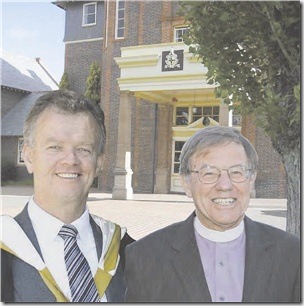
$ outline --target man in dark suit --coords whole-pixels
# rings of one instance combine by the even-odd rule
[[[89,190],[103,163],[106,133],[104,123],[104,114],[100,107],[93,102],[71,91],[58,90],[41,96],[36,102],[30,112],[25,123],[23,156],[27,169],[34,177],[34,193],[22,212],[14,218],[7,216],[1,216],[2,228],[1,259],[2,291],[2,302],[119,302],[123,301],[125,286],[123,278],[124,260],[124,247],[133,241],[124,228],[116,224],[89,213],[86,203]]]
[[[281,230],[249,219],[245,214],[249,204],[251,191],[256,177],[258,158],[255,150],[248,140],[242,136],[238,130],[228,127],[217,126],[204,128],[191,137],[185,144],[180,155],[180,177],[187,196],[193,198],[196,210],[186,220],[172,225],[153,233],[126,247],[126,292],[125,301],[130,302],[300,302],[300,246],[299,239]]]

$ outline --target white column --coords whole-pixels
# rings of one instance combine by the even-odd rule
[[[117,151],[116,166],[114,172],[114,185],[112,195],[112,199],[121,199],[123,200],[132,199],[133,195],[132,180],[132,176],[133,172],[131,168],[131,103],[129,99],[129,92],[120,92],[119,120],[118,123],[118,136]]]

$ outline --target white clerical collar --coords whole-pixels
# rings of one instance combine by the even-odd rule
[[[194,219],[194,227],[198,234],[203,237],[211,241],[218,242],[229,242],[234,240],[238,238],[244,231],[244,223],[243,219],[242,222],[236,227],[223,232],[214,230],[212,230],[204,226],[200,221],[197,216]]]

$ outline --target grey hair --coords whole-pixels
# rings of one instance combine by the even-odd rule
[[[48,108],[53,107],[57,108],[62,111],[66,113],[72,114],[81,113],[89,113],[94,117],[97,124],[99,128],[100,138],[100,152],[103,153],[105,145],[106,137],[106,130],[104,122],[104,114],[101,108],[94,102],[87,98],[72,91],[64,90],[55,90],[47,93],[39,97],[34,104],[31,109],[27,117],[24,125],[23,134],[24,140],[27,145],[33,146],[34,142],[34,133],[36,125],[38,118],[43,111]]]
[[[248,139],[243,136],[240,131],[234,128],[225,126],[213,126],[211,127],[207,127],[200,130],[187,140],[182,149],[180,156],[180,165],[179,174],[182,176],[188,176],[191,172],[191,162],[192,158],[196,153],[200,153],[218,145],[227,144],[233,142],[241,145],[244,147],[252,174],[255,174],[257,170],[258,160],[258,156],[255,149]]]

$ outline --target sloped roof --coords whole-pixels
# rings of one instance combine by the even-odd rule
[[[1,136],[23,136],[23,126],[25,122],[26,117],[30,110],[32,106],[38,98],[46,92],[41,92],[37,93],[31,93],[27,95],[22,99],[2,118],[1,123]]]
[[[40,59],[30,59],[25,57],[14,55],[3,50],[2,49],[1,60],[1,85],[18,90],[22,90],[30,92],[49,91],[58,89],[58,85],[46,69],[41,63]]]

